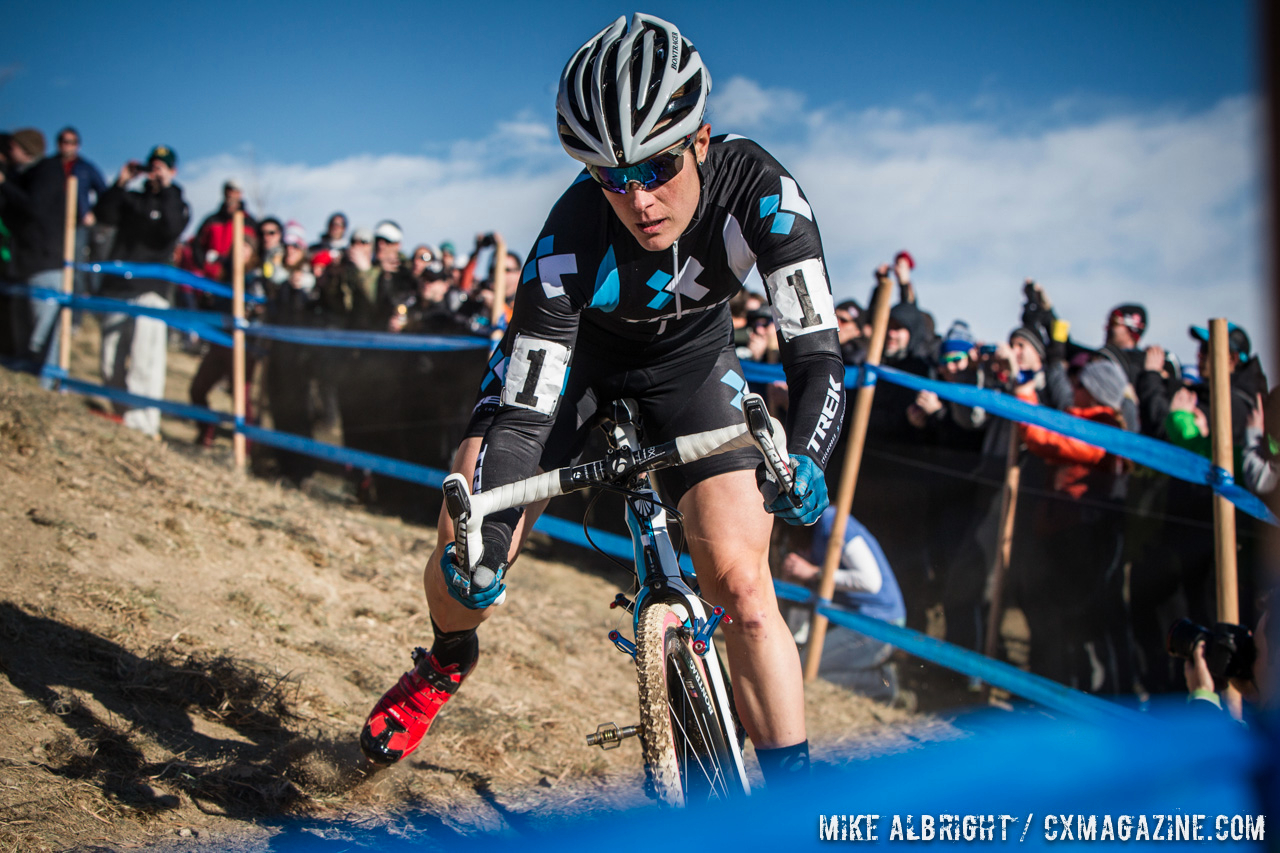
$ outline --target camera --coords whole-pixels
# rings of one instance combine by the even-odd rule
[[[1252,680],[1257,651],[1252,632],[1243,626],[1227,623],[1216,623],[1213,628],[1207,628],[1185,617],[1174,622],[1168,631],[1166,649],[1171,656],[1192,660],[1196,643],[1203,641],[1205,645],[1205,659],[1217,689],[1222,689],[1227,679]]]
[[[496,241],[494,233],[489,233],[481,236],[477,242],[477,248],[484,248],[494,246]]]
[[[983,344],[978,349],[979,354],[985,356],[990,356],[996,353],[998,346],[997,344]]]

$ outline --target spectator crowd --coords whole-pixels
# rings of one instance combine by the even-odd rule
[[[1212,516],[1208,489],[1139,467],[1088,443],[883,381],[877,387],[854,514],[885,571],[872,571],[876,589],[862,589],[852,557],[847,594],[879,594],[886,577],[906,608],[892,619],[923,630],[941,615],[948,641],[981,651],[991,611],[991,580],[1006,465],[1016,458],[1021,480],[1009,581],[1010,598],[1026,618],[1028,648],[1002,650],[1040,674],[1089,692],[1131,695],[1170,692],[1184,686],[1182,669],[1164,654],[1164,628],[1179,615],[1207,624],[1214,621]],[[523,274],[520,255],[495,250],[502,238],[479,234],[465,262],[450,242],[410,244],[400,223],[385,219],[366,227],[335,211],[319,235],[310,236],[294,219],[247,210],[242,184],[228,178],[218,206],[183,240],[192,216],[178,183],[179,155],[166,144],[124,164],[109,182],[81,153],[77,130],[61,129],[50,155],[42,132],[28,128],[0,135],[0,281],[57,289],[62,285],[67,175],[77,176],[76,258],[172,264],[223,284],[231,280],[235,213],[242,212],[246,289],[263,300],[254,318],[274,325],[409,334],[485,334],[504,324]],[[874,271],[874,279],[896,289],[881,363],[921,377],[987,389],[1209,455],[1208,332],[1194,322],[1187,333],[1200,345],[1197,365],[1180,365],[1166,346],[1146,340],[1148,317],[1145,306],[1127,302],[1100,313],[1106,342],[1096,350],[1071,339],[1071,318],[1058,316],[1050,290],[1030,280],[1021,285],[1025,305],[1000,339],[981,340],[962,317],[941,327],[913,279],[915,260],[906,251]],[[150,310],[178,307],[226,311],[225,300],[160,280],[75,274],[76,292],[118,299],[134,308],[100,315],[102,382],[141,396],[163,398],[168,348],[183,345],[202,357],[188,392],[193,404],[207,406],[211,390],[231,375],[231,351],[173,333]],[[373,359],[368,353],[280,342],[251,351],[247,375],[265,358],[259,382],[275,429],[307,436],[323,420],[340,421],[347,445],[386,454],[387,401],[369,386]],[[1280,412],[1245,328],[1230,325],[1231,426],[1238,481],[1261,496],[1275,491]],[[59,330],[55,303],[11,297],[0,300],[0,353],[32,367],[56,365]],[[742,360],[778,361],[778,334],[766,295],[744,291],[730,303],[734,338]],[[847,366],[866,361],[871,334],[870,304],[850,299],[835,306],[840,345]],[[119,406],[116,414],[127,425],[155,437],[161,426],[157,409]],[[1242,519],[1244,610],[1251,600],[1256,532]],[[280,451],[279,474],[299,483],[316,469],[310,458]],[[792,558],[791,579],[812,583],[814,562]],[[759,388],[777,411],[786,406],[785,386]],[[841,465],[839,450],[829,466],[833,495]],[[818,555],[822,548],[793,543],[793,553]],[[208,426],[199,440],[212,445],[217,433]],[[888,652],[866,652],[879,668]],[[475,390],[457,389],[467,404]]]

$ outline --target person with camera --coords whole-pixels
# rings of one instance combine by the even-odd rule
[[[483,490],[567,463],[594,406],[625,395],[638,401],[648,444],[741,422],[742,368],[733,351],[728,303],[755,266],[769,291],[790,395],[786,453],[795,472],[798,509],[782,494],[766,505],[756,479],[759,451],[733,451],[656,474],[666,499],[679,508],[703,596],[734,616],[724,633],[736,707],[768,783],[780,784],[809,769],[800,660],[773,593],[767,557],[774,514],[797,526],[814,523],[828,504],[823,473],[843,421],[844,395],[833,302],[814,213],[796,181],[759,145],[737,136],[715,137],[704,119],[710,78],[700,55],[675,25],[638,13],[609,24],[574,54],[561,77],[557,108],[561,144],[587,168],[554,205],[530,254],[529,280],[518,289],[514,316],[478,392],[474,418],[452,466]],[[482,573],[456,563],[448,514],[441,516],[438,544],[423,574],[436,641],[415,655],[415,665],[376,703],[361,732],[361,746],[372,761],[393,764],[417,747],[441,708],[472,673],[480,654],[476,630],[506,590],[506,574],[541,506],[491,516],[483,526]],[[633,104],[627,74],[646,74],[641,90],[653,93],[643,104]]]
[[[115,183],[102,194],[94,210],[98,222],[116,227],[116,252],[118,260],[171,265],[178,240],[190,220],[190,210],[176,181],[177,154],[167,145],[155,145],[144,162],[130,161],[123,166]],[[160,319],[123,313],[101,314],[101,370],[104,384],[145,397],[164,398],[167,352],[167,325]],[[171,306],[173,284],[157,279],[110,276],[102,280],[101,295],[144,307],[166,309]],[[123,411],[123,424],[158,438],[161,412],[155,407],[133,408],[117,405],[117,411]],[[143,180],[140,187],[130,188],[138,178]]]
[[[1259,708],[1270,708],[1273,688],[1270,653],[1271,629],[1270,608],[1265,600],[1254,632],[1240,625],[1218,622],[1211,629],[1184,617],[1172,623],[1167,635],[1166,646],[1169,655],[1183,661],[1183,672],[1187,687],[1189,704],[1197,708],[1213,707],[1219,711],[1226,710],[1237,722],[1245,722],[1235,708],[1224,708],[1219,694],[1231,686],[1246,701]]]

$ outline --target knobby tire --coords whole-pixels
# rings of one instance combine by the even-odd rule
[[[668,604],[654,603],[644,608],[637,630],[636,659],[642,729],[640,734],[646,770],[646,780],[653,795],[664,804],[677,807],[733,797],[744,789],[726,739],[726,730],[708,689],[707,662],[694,652],[681,616]]]

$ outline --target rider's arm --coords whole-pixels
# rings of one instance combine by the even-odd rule
[[[759,148],[756,158],[758,167],[743,215],[743,233],[767,289],[778,332],[781,358],[786,373],[790,400],[788,408],[788,453],[794,456],[807,455],[824,469],[840,433],[844,409],[844,367],[840,352],[834,305],[820,238],[813,212],[798,185],[772,157]]]
[[[581,307],[559,282],[543,282],[538,277],[518,287],[512,321],[501,342],[503,385],[500,394],[500,405],[485,436],[473,486],[478,493],[534,475],[562,397],[577,332]],[[504,560],[522,507],[487,516],[483,529],[487,565],[493,557]]]

